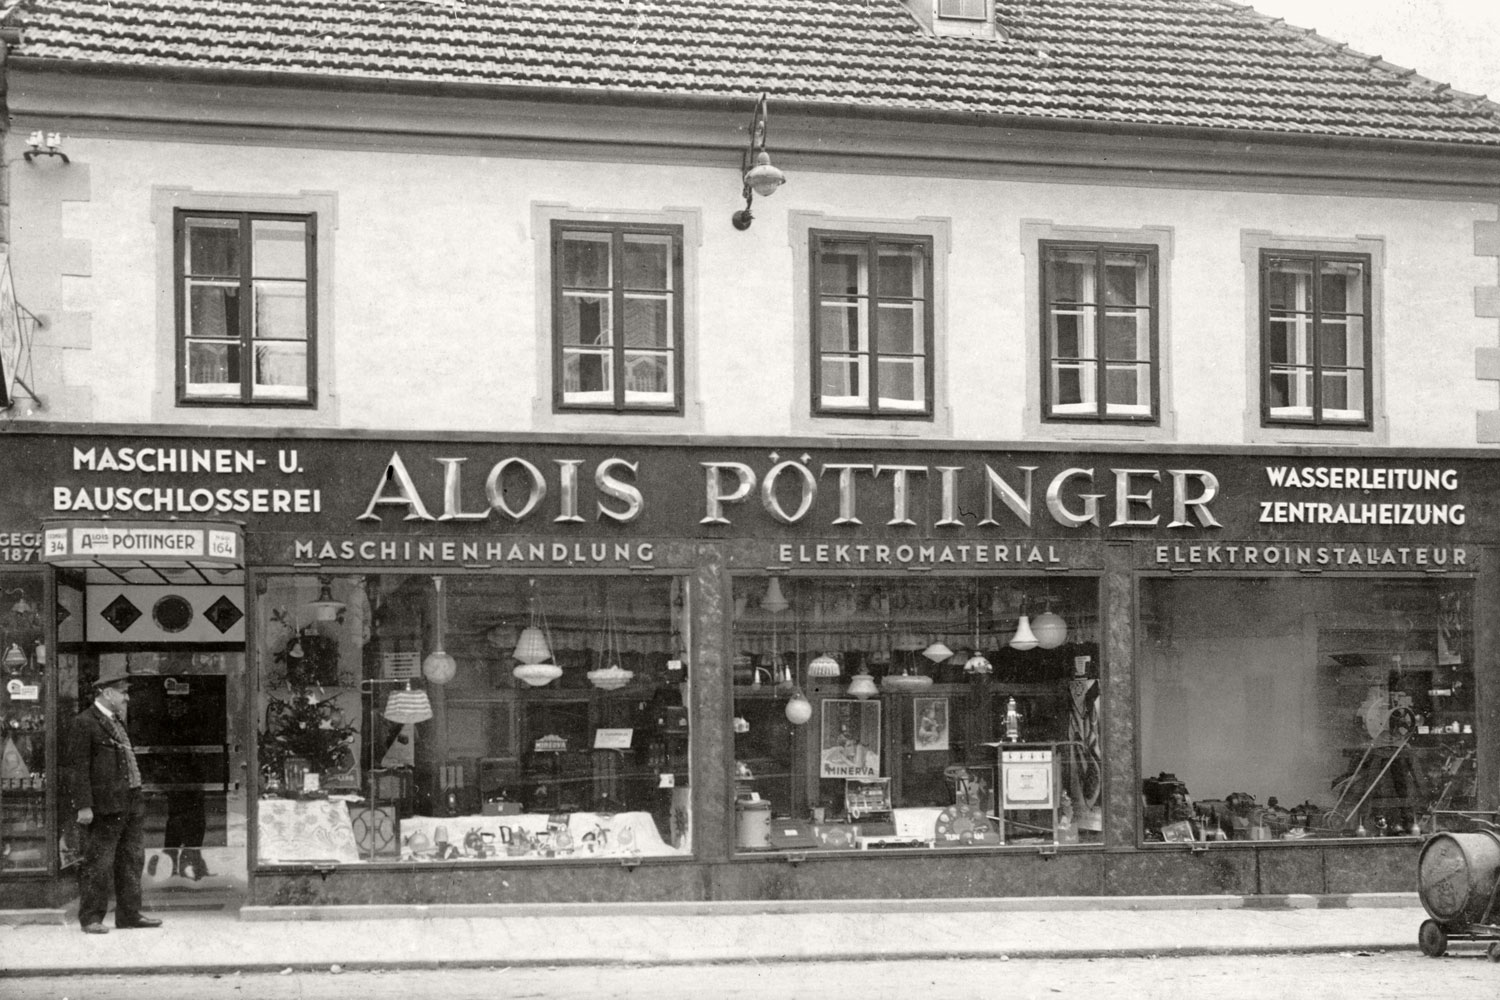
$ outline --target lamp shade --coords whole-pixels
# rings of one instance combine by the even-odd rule
[[[992,674],[994,665],[982,654],[976,652],[974,656],[970,657],[964,664],[965,673],[974,676],[984,676]]]
[[[322,582],[318,598],[306,606],[314,612],[316,620],[325,622],[337,620],[338,615],[345,610],[345,604],[334,599],[331,593],[331,585],[327,582]]]
[[[590,682],[596,687],[602,690],[616,690],[630,682],[634,675],[633,671],[623,669],[616,663],[608,667],[588,671],[587,676]]]
[[[1038,646],[1039,642],[1030,625],[1028,616],[1022,614],[1019,620],[1017,629],[1009,644],[1011,648],[1022,651],[1034,649]]]
[[[756,153],[754,165],[744,175],[744,183],[757,195],[764,197],[771,195],[785,182],[785,175],[780,169],[771,164],[769,154],[763,149]]]
[[[777,577],[772,577],[769,582],[767,591],[760,604],[763,610],[774,613],[785,610],[790,606],[782,591]]]
[[[1031,623],[1033,632],[1041,649],[1052,649],[1057,647],[1065,641],[1067,636],[1067,625],[1062,617],[1047,609]]]
[[[540,664],[551,657],[551,653],[542,630],[535,626],[530,626],[522,630],[514,651],[513,656],[524,664]]]
[[[848,690],[849,695],[860,700],[864,700],[876,695],[878,690],[872,677],[867,671],[863,669],[851,679]]]
[[[812,660],[808,667],[807,673],[810,678],[830,678],[840,676],[841,670],[837,660],[827,653],[823,653]]]
[[[953,651],[946,645],[940,641],[935,641],[923,650],[923,656],[935,663],[939,663],[953,656]]]
[[[402,689],[393,691],[389,698],[383,715],[387,720],[400,724],[418,723],[432,719],[434,714],[431,704],[425,691],[418,689]]]
[[[5,668],[13,669],[27,665],[28,658],[17,643],[12,643],[6,651],[3,658],[0,662]]]
[[[812,706],[799,689],[793,692],[784,710],[788,721],[795,725],[802,725],[808,722],[812,715]]]
[[[933,683],[932,678],[926,675],[906,674],[888,674],[883,678],[881,685],[884,690],[896,693],[921,691],[930,688]]]
[[[456,675],[457,665],[454,657],[440,649],[432,652],[424,660],[422,664],[422,674],[429,682],[441,685],[449,682]]]
[[[563,670],[554,664],[544,663],[523,663],[513,669],[513,675],[530,686],[542,686],[561,676]]]

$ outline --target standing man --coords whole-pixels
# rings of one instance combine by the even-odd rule
[[[68,737],[72,800],[85,841],[80,873],[80,923],[85,934],[107,934],[104,924],[112,884],[116,901],[115,928],[156,928],[162,922],[141,913],[141,875],[144,862],[143,833],[145,810],[138,764],[124,725],[130,681],[122,658],[111,658],[94,683],[95,703],[75,718]]]

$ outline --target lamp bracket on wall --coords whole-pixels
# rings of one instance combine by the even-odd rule
[[[44,133],[40,130],[35,130],[28,136],[27,149],[23,155],[25,161],[30,164],[38,157],[56,157],[61,159],[64,164],[70,164],[69,156],[61,151],[61,136],[59,132]]]
[[[785,174],[772,164],[766,148],[767,116],[767,97],[763,94],[757,102],[749,132],[748,144],[742,156],[742,194],[745,200],[745,208],[732,214],[732,224],[737,230],[744,231],[751,226],[753,219],[751,208],[754,195],[771,196],[785,181]]]

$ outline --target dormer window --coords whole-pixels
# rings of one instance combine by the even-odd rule
[[[994,20],[994,0],[904,0],[905,4],[914,17],[929,34],[940,37],[960,37],[993,39],[999,37]]]

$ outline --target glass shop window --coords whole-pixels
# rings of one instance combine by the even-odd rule
[[[1097,584],[1084,578],[849,578],[735,577],[733,655],[736,847],[738,851],[901,849],[1097,842],[1101,839]]]
[[[1143,582],[1140,675],[1143,828],[1146,841],[1261,840],[1419,836],[1443,825],[1445,815],[1475,809],[1476,742],[1471,586],[1456,580],[1250,578],[1206,580],[1150,579]]]
[[[675,577],[374,575],[270,577],[261,602],[258,857],[262,863],[584,860],[689,856],[690,842],[685,583]]]
[[[0,872],[28,870],[47,871],[52,849],[49,842],[46,804],[50,765],[47,752],[48,721],[46,713],[47,652],[43,606],[43,583],[40,573],[0,574]],[[71,722],[71,714],[60,717]]]

